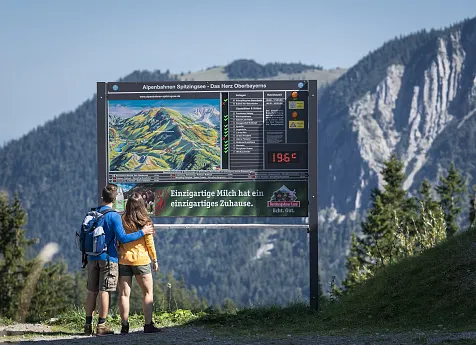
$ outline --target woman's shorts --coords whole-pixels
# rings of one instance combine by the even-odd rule
[[[139,275],[143,275],[151,273],[151,269],[150,264],[144,265],[132,266],[134,265],[125,265],[119,264],[119,276],[128,276]]]

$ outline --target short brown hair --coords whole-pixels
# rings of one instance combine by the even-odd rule
[[[102,192],[102,198],[105,203],[110,203],[115,201],[116,200],[117,192],[117,185],[110,183],[106,185]]]

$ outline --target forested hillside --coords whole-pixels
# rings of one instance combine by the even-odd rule
[[[229,79],[243,79],[247,78],[254,79],[267,78],[274,77],[281,73],[286,74],[299,74],[312,69],[323,70],[322,66],[307,65],[299,63],[286,64],[284,63],[270,63],[262,65],[253,60],[241,59],[233,62],[228,65],[224,69]]]

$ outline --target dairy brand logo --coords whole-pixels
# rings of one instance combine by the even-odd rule
[[[267,207],[300,207],[300,201],[297,200],[296,191],[294,190],[292,191],[284,185],[281,188],[273,192],[273,194],[270,199],[267,203]]]

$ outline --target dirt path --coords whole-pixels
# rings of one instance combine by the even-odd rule
[[[204,327],[179,327],[165,328],[163,333],[151,334],[144,334],[141,329],[134,330],[128,335],[117,334],[103,337],[88,337],[80,335],[55,333],[51,327],[42,325],[20,324],[8,326],[0,326],[0,343],[4,343],[24,345],[57,345],[61,344],[76,345],[125,345],[130,344],[151,345],[155,344],[174,345],[203,344],[234,345],[344,345],[370,345],[377,344],[381,345],[432,344],[450,344],[454,345],[461,344],[476,344],[476,332],[463,332],[453,333],[436,331],[427,333],[419,332],[396,334],[381,334],[346,336],[310,335],[288,335],[272,337],[266,336],[240,337],[230,336],[226,337],[217,335],[211,329]]]

